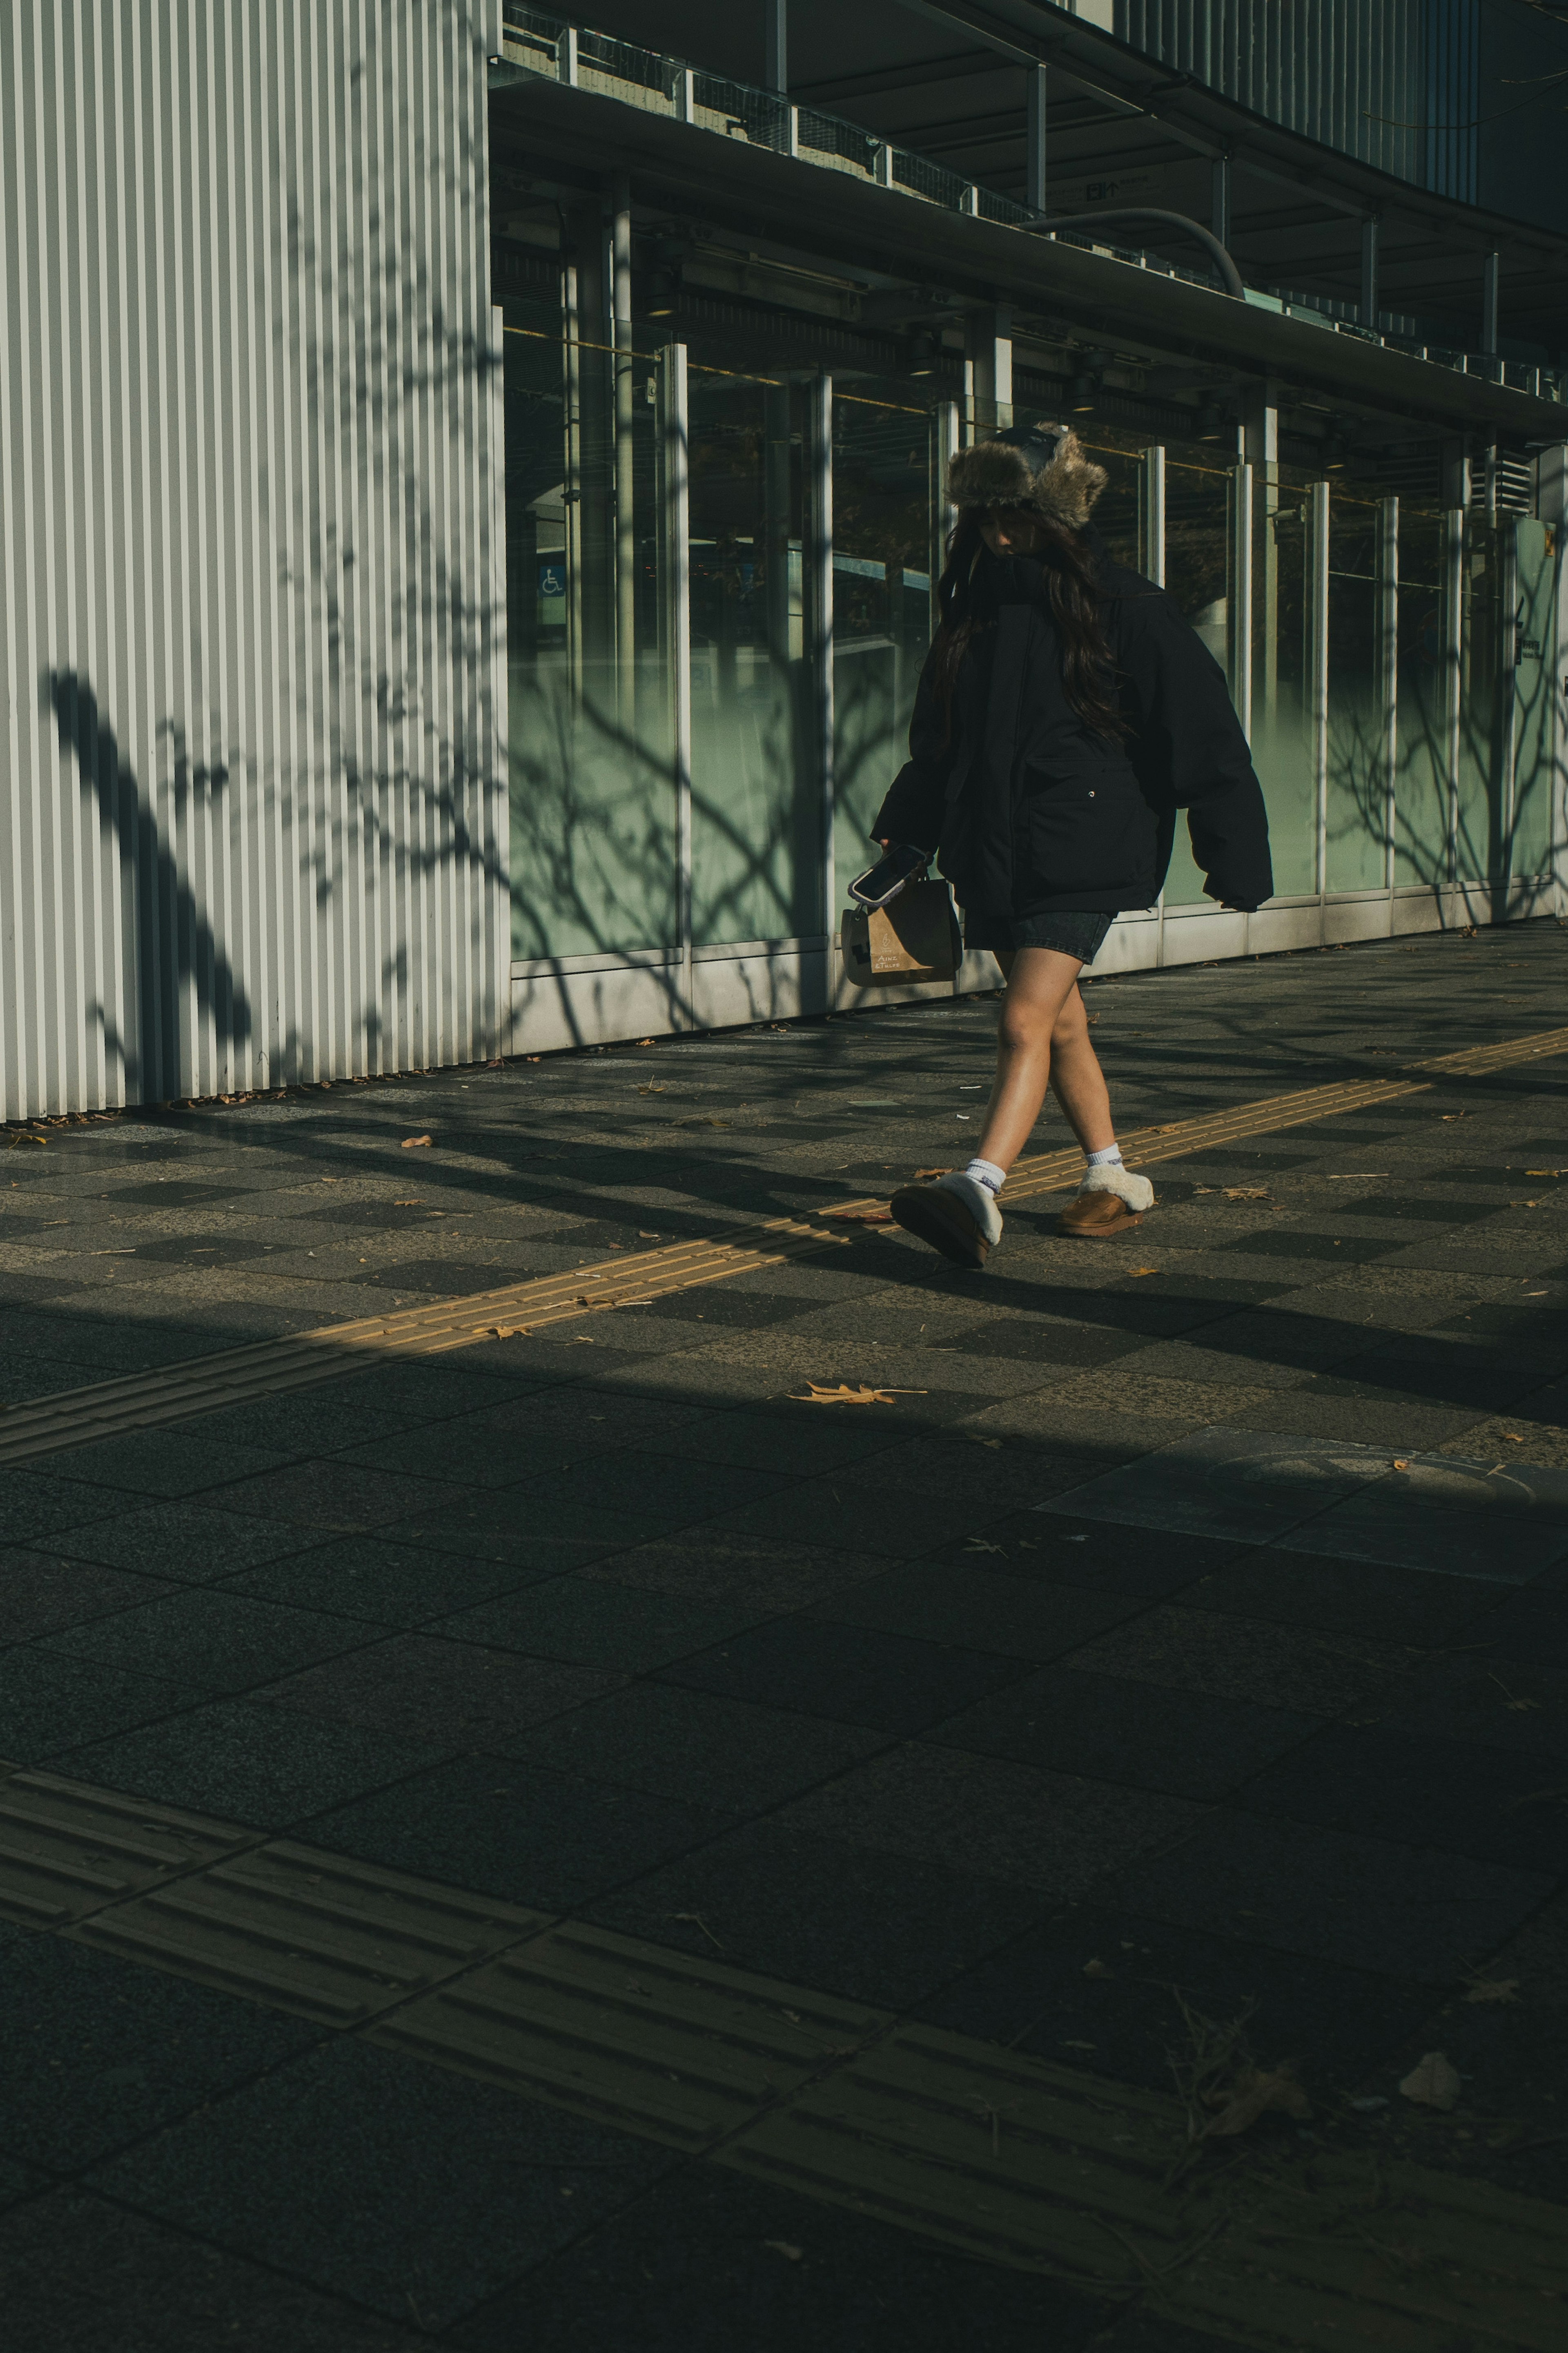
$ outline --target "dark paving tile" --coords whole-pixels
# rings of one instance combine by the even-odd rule
[[[1241,1556],[1244,1547],[1227,1539],[1172,1534],[1074,1516],[1054,1505],[1035,1504],[1024,1513],[986,1524],[982,1541],[998,1544],[1009,1575],[1073,1587],[1104,1597],[1156,1599],[1189,1586],[1217,1563]],[[976,1558],[967,1540],[939,1552],[937,1559],[964,1564]]]
[[[628,1450],[604,1455],[588,1466],[560,1468],[513,1485],[508,1493],[519,1517],[557,1535],[571,1535],[577,1528],[626,1527],[647,1537],[708,1521],[784,1485],[778,1477],[746,1467],[699,1462]]]
[[[1375,1563],[1352,1562],[1277,1547],[1249,1551],[1229,1566],[1215,1569],[1182,1592],[1183,1607],[1364,1636],[1371,1641],[1431,1647],[1448,1641],[1490,1606],[1493,1596],[1485,1584]]]
[[[1384,1698],[1409,1671],[1409,1654],[1394,1645],[1371,1643],[1361,1638],[1162,1604],[1082,1647],[1074,1662],[1099,1673],[1251,1702],[1305,1714],[1336,1715],[1350,1705],[1367,1706]]]
[[[499,1753],[709,1807],[743,1813],[768,1806],[825,1780],[884,1744],[877,1733],[813,1715],[749,1704],[736,1698],[652,1683],[634,1684],[577,1709],[534,1732],[513,1733]]]
[[[677,1452],[689,1459],[784,1476],[806,1477],[840,1465],[847,1466],[887,1455],[893,1438],[882,1429],[855,1424],[849,1417],[826,1429],[826,1416],[798,1410],[790,1413],[740,1409],[703,1414],[683,1408],[689,1418],[679,1427],[672,1424],[662,1437],[652,1436],[640,1441],[649,1450]]]
[[[271,2249],[264,2269],[104,2200],[61,2189],[0,2220],[0,2276],[5,2280],[7,2328],[16,2346],[35,2353],[68,2347],[71,2353],[211,2353],[216,2345],[244,2345],[247,2353],[409,2353],[430,2341],[424,2335],[353,2309],[279,2274]]]
[[[1422,1847],[1438,1848],[1523,1870],[1560,1874],[1568,1870],[1568,1789],[1542,1789],[1540,1768],[1532,1758],[1491,1747],[1391,1732],[1383,1728],[1339,1725],[1322,1732],[1263,1771],[1240,1794],[1247,1809]]]
[[[276,1470],[288,1457],[255,1445],[216,1441],[209,1433],[177,1429],[143,1430],[64,1451],[53,1460],[61,1476],[135,1494],[175,1498]]]
[[[560,1714],[614,1690],[619,1678],[575,1665],[526,1659],[509,1652],[409,1631],[394,1636],[272,1684],[258,1694],[266,1704],[441,1747],[489,1749]]]
[[[591,1908],[591,1916],[609,1926],[793,1982],[902,2010],[939,1985],[1038,1919],[1048,1901],[1036,1893],[931,1860],[893,1855],[814,1836],[771,1820],[740,1827]]]
[[[354,2041],[342,2040],[311,2052],[155,2138],[96,2176],[110,2195],[268,2264],[284,2256],[291,2272],[377,2313],[441,2330],[652,2182],[675,2162],[668,2152],[602,2126]]]
[[[888,1558],[914,1557],[970,1530],[986,1516],[968,1499],[914,1494],[888,1486],[870,1487],[857,1472],[833,1472],[721,1514],[712,1522],[712,1532],[722,1538],[768,1536],[805,1544],[821,1543],[837,1551],[861,1551]],[[970,1398],[972,1408],[985,1400]]]
[[[0,1653],[0,1751],[13,1762],[34,1763],[70,1748],[164,1716],[184,1704],[178,1685],[169,1680],[129,1673],[26,1643]]]
[[[912,1733],[1024,1672],[1021,1661],[867,1628],[795,1618],[768,1623],[733,1636],[720,1647],[666,1668],[660,1680],[778,1708],[784,1707],[893,1733]]]
[[[289,1710],[222,1700],[71,1752],[56,1762],[72,1777],[181,1808],[263,1828],[279,1829],[434,1763],[447,1752],[441,1745],[396,1740],[373,1731],[307,1718]]]
[[[1015,1359],[1047,1367],[1089,1368],[1110,1364],[1143,1347],[1145,1335],[1090,1324],[1074,1324],[1056,1316],[1015,1314],[1004,1319],[984,1319],[977,1326],[942,1344],[959,1353]]]
[[[1470,1650],[1467,1644],[1454,1656],[1441,1654],[1415,1662],[1408,1678],[1391,1691],[1381,1704],[1360,1711],[1357,1719],[1410,1735],[1481,1745],[1568,1762],[1568,1669],[1509,1656],[1491,1647]]]
[[[300,1550],[313,1540],[308,1530],[287,1525],[270,1526],[263,1520],[240,1517],[197,1504],[172,1503],[140,1506],[71,1530],[51,1540],[52,1546],[78,1560],[88,1560],[192,1582],[205,1581]]]
[[[870,1579],[815,1608],[812,1617],[850,1626],[1023,1660],[1042,1661],[1056,1657],[1131,1614],[1138,1601],[1005,1572],[995,1564],[995,1550],[985,1538],[970,1540],[978,1547],[941,1565],[923,1563],[902,1567]]]
[[[537,1764],[462,1756],[322,1816],[310,1826],[312,1841],[391,1867],[551,1912],[574,1909],[731,1827],[733,1813],[608,1784]]]
[[[1217,2353],[1220,2341],[1206,2332],[1201,2332],[1180,2324],[1154,2307],[1138,2306],[1122,2311],[1111,2323],[1105,2334],[1095,2340],[1095,2353]]]
[[[46,1637],[52,1652],[99,1662],[119,1671],[173,1679],[187,1701],[247,1689],[365,1641],[369,1630],[353,1621],[318,1612],[291,1609],[210,1588],[186,1588],[97,1622]]]
[[[761,1538],[717,1540],[700,1529],[687,1535],[663,1539],[604,1557],[579,1573],[584,1581],[603,1580],[762,1617],[785,1613],[848,1589],[874,1574],[878,1565],[858,1555]]]
[[[523,1571],[394,1543],[380,1534],[317,1546],[221,1580],[224,1589],[293,1608],[326,1611],[384,1627],[414,1628],[511,1590],[525,1578]]]
[[[0,1545],[26,1545],[61,1531],[102,1519],[126,1501],[103,1488],[68,1481],[51,1473],[8,1467],[0,1494]]]
[[[984,2263],[878,2221],[718,2167],[688,2165],[454,2329],[449,2342],[468,2353],[568,2353],[568,2348],[635,2348],[640,2353],[946,2353],[969,2343],[996,2353],[1079,2353],[1103,2324],[1106,2308],[1060,2283]]]
[[[1464,1964],[1491,1950],[1538,1906],[1552,1887],[1546,1875],[1485,1863],[1427,1847],[1414,1851],[1380,1839],[1273,1820],[1229,1807],[1215,1813],[1185,1844],[1167,1854],[1134,1862],[1113,1881],[1107,1900],[1175,1924],[1243,1936],[1267,1945],[1396,1977],[1443,1983],[1458,1977]]]
[[[1519,1583],[1568,1556],[1568,1521],[1543,1513],[1533,1518],[1467,1508],[1461,1493],[1449,1504],[1414,1503],[1392,1476],[1291,1531],[1288,1541],[1292,1551],[1384,1563],[1430,1574],[1500,1583]]]
[[[1074,1515],[1187,1534],[1226,1537],[1256,1544],[1279,1540],[1292,1529],[1387,1472],[1387,1457],[1352,1444],[1344,1448],[1216,1427],[1176,1440],[1136,1463],[1069,1491],[1059,1505]]]
[[[1521,1661],[1560,1669],[1568,1668],[1568,1590],[1537,1588],[1514,1592],[1477,1620],[1469,1630],[1477,1643],[1489,1645],[1498,1662]]]
[[[0,1646],[24,1641],[110,1615],[176,1588],[167,1583],[110,1568],[65,1560],[45,1554],[8,1550],[0,1553]]]
[[[1198,1926],[1186,1926],[1089,1902],[1058,1914],[959,1976],[921,2005],[919,2015],[929,2022],[1156,2091],[1172,2091],[1172,2057],[1192,2052],[1192,2033],[1181,2004],[1220,2027],[1240,2020],[1255,2057],[1266,2066],[1291,2057],[1314,2100],[1354,2086],[1428,2008],[1430,1986],[1348,1968]]]
[[[222,1490],[222,1509],[238,1515],[252,1515],[330,1533],[354,1534],[461,1501],[461,1490],[442,1488],[435,1482],[364,1470],[334,1461],[297,1463],[261,1479],[240,1481]]]
[[[472,1608],[441,1621],[437,1630],[455,1639],[634,1673],[646,1672],[709,1648],[756,1620],[756,1610],[714,1608],[604,1580],[568,1575]]]
[[[1083,1671],[1076,1666],[1051,1666],[942,1721],[927,1735],[933,1742],[1061,1771],[1074,1771],[1123,1785],[1206,1801],[1221,1798],[1317,1730],[1320,1719],[1245,1699],[1156,1686]]]
[[[7,2033],[0,2040],[0,2105],[5,2145],[16,2154],[59,2172],[75,2172],[318,2042],[321,2029],[57,1936],[18,1938],[5,1949]]]
[[[1108,1871],[1135,1855],[1182,1837],[1204,1819],[1200,1809],[1176,1798],[915,1742],[874,1758],[785,1808],[773,1819],[787,1829],[981,1873],[1064,1898],[1079,1895]]]
[[[24,2200],[36,2196],[50,2188],[51,2178],[37,2168],[5,2156],[0,2156],[0,2212]],[[4,2263],[4,2256],[0,2253],[0,2264]]]

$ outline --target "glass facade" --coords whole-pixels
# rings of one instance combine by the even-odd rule
[[[957,435],[957,410],[921,383],[716,365],[716,332],[677,371],[651,321],[613,344],[577,333],[570,270],[561,287],[507,295],[504,305],[513,955],[519,965],[689,966],[695,955],[823,955],[853,874],[870,860],[869,822],[903,758],[913,693],[933,627],[933,575],[940,564],[942,452]],[[1110,477],[1096,518],[1114,558],[1136,567],[1161,536],[1169,595],[1233,681],[1246,662],[1254,754],[1269,811],[1278,899],[1302,900],[1542,876],[1552,858],[1556,546],[1545,524],[1422,507],[1259,468],[1247,510],[1240,473],[1188,447],[1151,457],[1084,417],[1080,435]],[[1168,910],[1207,903],[1181,825],[1163,900]]]

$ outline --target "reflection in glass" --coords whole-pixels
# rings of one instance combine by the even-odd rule
[[[1376,890],[1385,885],[1388,786],[1378,559],[1380,515],[1376,505],[1346,496],[1336,483],[1331,496],[1328,597],[1328,722],[1326,800],[1326,889],[1331,892]]]
[[[1165,472],[1165,577],[1167,592],[1228,677],[1230,655],[1230,476],[1224,471],[1167,462]],[[1204,877],[1192,856],[1185,821],[1178,815],[1173,850],[1163,895],[1166,906],[1205,902]]]
[[[820,935],[826,926],[821,902],[822,828],[806,615],[803,391],[798,387],[692,368],[689,373],[692,851],[692,931],[698,946]]]
[[[676,795],[659,623],[662,569],[655,488],[654,410],[646,396],[653,363],[637,359],[623,390],[618,437],[614,354],[566,338],[560,303],[510,296],[504,305],[512,955],[523,959],[674,946],[677,934]],[[631,512],[631,532],[617,552],[615,526],[617,491]]]
[[[932,422],[931,414],[835,390],[833,407],[834,515],[834,740],[836,881],[839,905],[847,902],[847,881],[874,857],[868,827],[893,777],[908,757],[908,730],[916,686],[931,634],[931,505],[932,491]]]
[[[1397,701],[1398,747],[1394,807],[1394,887],[1445,885],[1448,878],[1447,717],[1449,689],[1445,574],[1447,517],[1439,512],[1422,512],[1401,501],[1398,541]]]

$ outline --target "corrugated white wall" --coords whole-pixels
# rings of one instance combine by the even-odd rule
[[[500,541],[499,382],[489,301],[485,63],[500,7],[478,0],[5,0],[0,32],[0,1117],[183,1096],[471,1058],[490,1045],[505,998],[504,554]]]

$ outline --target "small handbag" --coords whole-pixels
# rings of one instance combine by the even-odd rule
[[[952,981],[961,954],[959,929],[948,882],[930,880],[907,883],[886,907],[871,909],[848,909],[842,917],[840,941],[845,977],[855,986]]]

